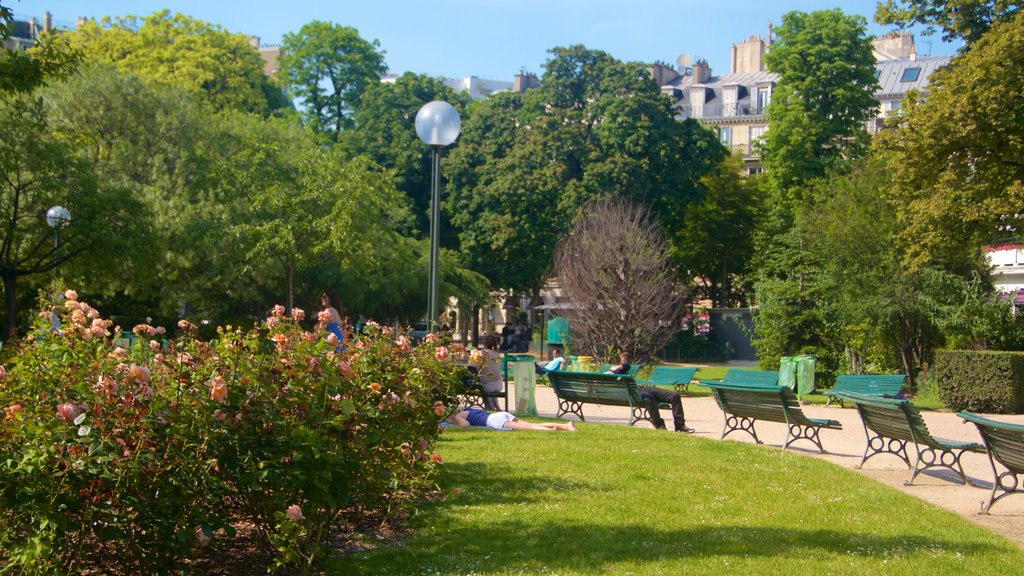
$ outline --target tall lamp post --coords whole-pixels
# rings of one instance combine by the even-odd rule
[[[55,230],[55,238],[54,245],[55,251],[59,246],[61,229],[67,226],[71,219],[71,215],[68,209],[58,205],[50,208],[46,213],[46,221],[49,226]]]
[[[438,284],[440,208],[440,155],[442,150],[453,143],[459,135],[461,128],[461,120],[457,111],[452,105],[442,101],[432,101],[422,106],[416,115],[415,126],[418,137],[432,149],[431,205],[428,295],[428,316],[430,331],[434,332],[438,313]]]

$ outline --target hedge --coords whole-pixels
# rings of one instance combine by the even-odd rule
[[[941,400],[952,410],[966,410],[988,413],[1024,413],[1024,352],[959,350],[943,350],[937,352],[934,367],[934,376]]]

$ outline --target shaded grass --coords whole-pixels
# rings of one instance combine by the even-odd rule
[[[764,447],[676,435],[644,429],[581,423],[579,433],[497,432],[458,429],[446,431],[438,448],[446,460],[439,480],[444,499],[424,505],[412,519],[413,534],[399,547],[385,547],[335,561],[331,574],[780,574],[1006,574],[1019,572],[1024,553],[1012,543],[957,516],[827,462]]]

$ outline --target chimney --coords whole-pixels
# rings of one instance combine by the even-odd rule
[[[250,36],[249,39],[249,44],[253,47],[259,49],[260,47],[260,38],[255,36]]]
[[[711,75],[711,70],[706,60],[700,59],[693,64],[693,77],[695,83],[703,83],[710,79]]]
[[[52,29],[52,13],[47,10],[44,14],[44,32],[50,32]]]
[[[539,88],[540,82],[536,75],[523,70],[514,76],[513,92],[522,93],[529,89]]]

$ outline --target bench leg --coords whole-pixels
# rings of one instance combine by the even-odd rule
[[[560,418],[566,414],[574,414],[578,416],[581,421],[586,422],[582,412],[582,403],[577,401],[569,401],[560,399],[559,402],[558,411],[555,417]]]
[[[918,474],[930,468],[946,468],[954,472],[959,475],[963,484],[971,484],[962,468],[961,459],[966,450],[950,450],[939,448],[938,449],[927,446],[923,449],[918,445],[916,461],[909,479],[904,485],[911,485]]]
[[[991,495],[988,502],[982,505],[981,514],[990,514],[990,510],[994,503],[1011,494],[1024,493],[1024,488],[1021,487],[1017,476],[1014,472],[1007,471],[1000,474],[996,472],[995,466],[993,461],[992,465],[994,474],[996,474]],[[1002,493],[997,495],[1001,489]]]
[[[725,422],[721,439],[723,439],[729,434],[734,431],[739,430],[748,432],[753,438],[758,445],[763,443],[759,440],[754,429],[754,424],[755,420],[744,417],[737,417],[733,415],[727,415]]]
[[[673,384],[674,391],[678,394],[684,395],[688,392],[689,382],[685,383],[677,383]]]
[[[821,453],[826,453],[820,441],[819,434],[820,428],[811,426],[807,426],[796,424],[792,424],[788,426],[787,440],[783,447],[784,450],[793,443],[799,440],[805,439],[810,441],[816,445]]]
[[[876,455],[885,453],[894,455],[902,459],[909,468],[913,469],[906,451],[906,441],[893,439],[889,439],[876,435],[872,437],[869,436],[865,453],[861,461],[855,468],[860,469],[868,459]]]

